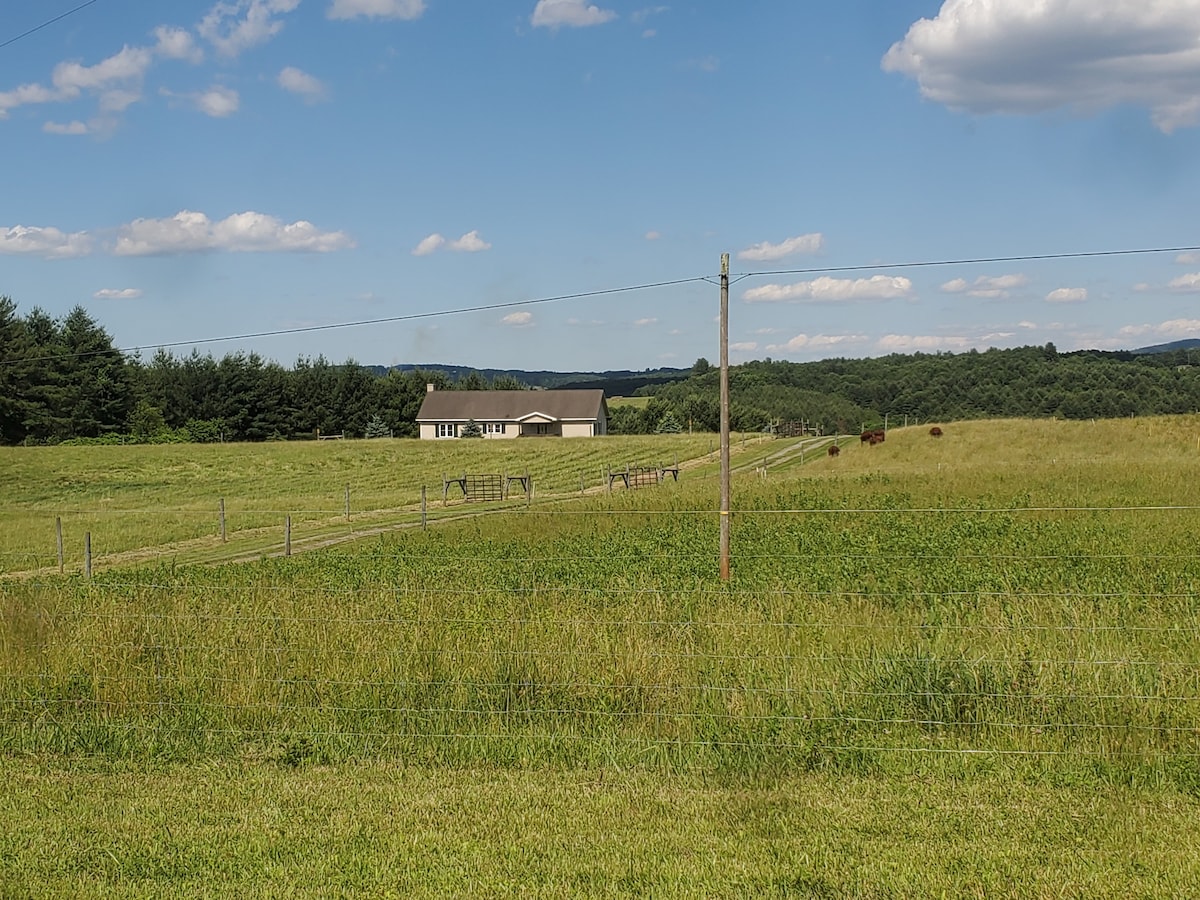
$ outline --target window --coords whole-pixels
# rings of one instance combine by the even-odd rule
[[[453,438],[457,436],[457,426],[452,423],[438,423],[436,426],[436,436],[439,438]]]
[[[504,423],[486,423],[484,426],[484,434],[504,434]]]

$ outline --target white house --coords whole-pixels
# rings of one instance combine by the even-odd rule
[[[430,385],[417,416],[421,439],[455,438],[461,435],[463,426],[472,420],[480,426],[485,438],[511,438],[531,436],[589,437],[607,434],[608,410],[603,390],[553,390],[437,391]]]

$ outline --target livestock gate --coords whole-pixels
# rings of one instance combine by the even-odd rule
[[[457,486],[461,491],[465,502],[493,502],[505,500],[510,496],[514,482],[518,485],[522,494],[527,496],[531,493],[532,481],[528,473],[521,475],[491,474],[469,474],[465,473],[458,477],[450,478],[443,477],[443,506],[448,500],[451,486]]]

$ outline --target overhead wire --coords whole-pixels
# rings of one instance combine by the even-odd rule
[[[99,1],[97,0],[85,0],[87,1],[28,30],[0,43],[0,49],[5,48],[24,38],[28,37],[35,33],[72,15]]]

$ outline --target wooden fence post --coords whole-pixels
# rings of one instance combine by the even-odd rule
[[[285,530],[284,553],[286,557],[291,557],[291,516],[287,515],[285,519]]]
[[[426,486],[422,485],[421,492],[421,525],[423,532],[427,527],[427,491]]]
[[[348,483],[345,488],[345,517],[347,522],[349,522],[351,518],[350,503],[350,486]]]
[[[64,573],[65,560],[64,559],[64,550],[62,526],[61,517],[56,517],[56,533],[57,555],[58,564],[60,575]]]
[[[84,571],[86,579],[91,579],[92,575],[92,550],[91,533],[86,531],[85,536]]]
[[[220,498],[219,503],[219,519],[220,535],[222,543],[227,543],[225,503],[224,498]]]

